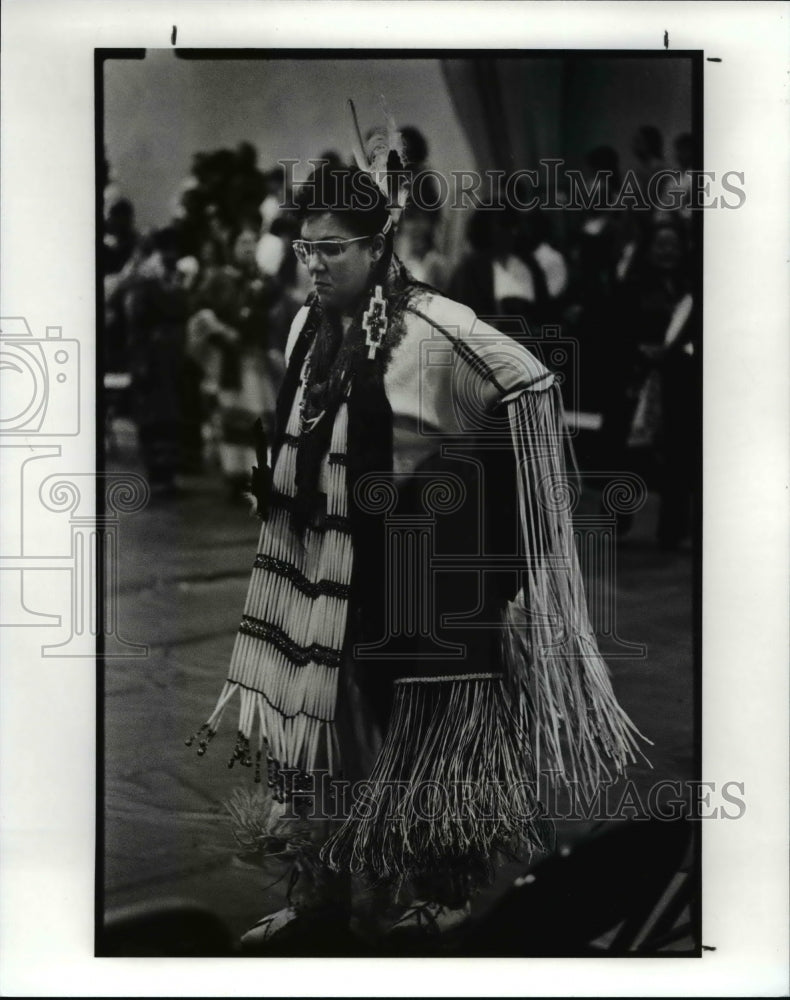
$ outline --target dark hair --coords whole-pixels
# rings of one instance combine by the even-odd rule
[[[401,135],[404,143],[407,160],[410,165],[423,163],[427,159],[429,151],[427,141],[421,132],[415,126],[406,126],[401,129]]]
[[[663,158],[663,139],[661,133],[657,127],[650,125],[646,125],[639,128],[637,134],[643,142],[651,156],[659,159]]]
[[[336,150],[329,149],[322,152],[317,158],[319,160],[326,161],[331,166],[338,168],[344,168],[344,163],[342,157]]]
[[[609,172],[612,176],[612,181],[615,186],[619,187],[620,177],[620,166],[618,153],[612,146],[602,145],[594,148],[588,151],[585,157],[586,163],[591,170],[595,172]]]
[[[279,163],[270,169],[264,172],[264,177],[267,182],[277,183],[279,185],[283,185],[285,181],[285,172],[283,167]]]
[[[284,212],[272,220],[269,230],[271,234],[287,241],[297,238],[298,234],[298,224],[292,212]]]
[[[237,163],[242,169],[253,168],[257,167],[258,152],[255,146],[248,141],[243,141],[238,144],[236,151],[236,157]]]
[[[472,249],[478,252],[487,252],[493,248],[497,231],[504,229],[511,229],[516,236],[520,223],[520,214],[513,206],[507,205],[500,209],[493,209],[479,208],[474,210],[467,224],[467,239]]]
[[[122,197],[115,202],[110,206],[108,214],[109,218],[113,221],[132,221],[134,218],[134,207],[129,199]]]
[[[170,225],[162,228],[156,231],[153,238],[154,249],[164,253],[181,253],[180,238],[178,231],[174,226]]]
[[[330,213],[338,217],[350,231],[359,236],[373,236],[382,231],[390,218],[386,199],[369,174],[357,169],[335,167],[329,164],[322,164],[313,171],[307,181],[300,185],[295,198],[298,219],[300,223],[312,215]]]

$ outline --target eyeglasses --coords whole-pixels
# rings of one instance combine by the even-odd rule
[[[316,253],[324,260],[335,259],[344,254],[348,246],[352,243],[364,240],[369,240],[373,236],[363,236],[354,238],[316,241],[296,240],[292,241],[292,247],[299,261],[306,265],[312,254]]]

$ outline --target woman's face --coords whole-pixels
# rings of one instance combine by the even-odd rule
[[[351,309],[365,290],[369,281],[372,268],[382,255],[384,247],[384,239],[381,235],[347,244],[337,256],[328,256],[318,251],[310,253],[306,265],[318,296],[324,306],[342,311]],[[301,226],[301,239],[311,242],[357,239],[358,234],[350,230],[341,217],[328,213],[308,217]]]

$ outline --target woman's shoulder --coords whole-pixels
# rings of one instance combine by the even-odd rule
[[[467,306],[440,293],[427,290],[420,293],[413,298],[409,306],[409,311],[412,315],[448,332],[456,336],[470,333],[477,321],[477,317],[474,311]]]
[[[480,318],[472,308],[454,299],[436,292],[428,292],[412,303],[410,309],[417,318],[427,322],[436,329],[440,330],[452,340],[468,341],[475,343],[485,343],[491,339],[508,343],[513,339]]]
[[[519,388],[546,388],[553,380],[553,376],[534,355],[510,336],[480,319],[471,308],[443,295],[431,293],[426,295],[411,307],[415,321],[426,322],[446,336],[458,357],[480,377],[496,386],[500,392],[511,392]]]

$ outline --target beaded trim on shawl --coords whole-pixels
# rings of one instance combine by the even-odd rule
[[[337,765],[338,752],[334,721],[338,670],[344,641],[353,555],[348,515],[345,463],[332,460],[346,452],[348,415],[346,399],[342,400],[333,424],[329,453],[324,458],[320,472],[320,488],[327,498],[324,523],[308,527],[302,540],[291,530],[289,506],[293,500],[297,449],[300,432],[299,414],[304,385],[299,383],[285,436],[274,470],[272,500],[267,519],[262,525],[243,615],[231,657],[228,676],[214,711],[197,735],[200,754],[215,733],[229,701],[238,693],[241,702],[237,742],[230,762],[251,766],[253,741],[256,777],[259,781],[265,745],[271,769],[307,772],[322,767],[333,773]]]
[[[362,360],[365,349],[357,314],[331,367],[340,395],[316,479],[315,495],[307,498],[311,507],[319,496],[326,498],[324,511],[303,530],[294,530],[293,512],[299,507],[298,462],[305,435],[300,417],[309,385],[310,355],[326,321],[319,299],[313,295],[302,333],[312,339],[303,357],[299,380],[275,462],[271,493],[262,528],[243,614],[232,653],[227,679],[212,715],[190,741],[198,740],[198,754],[203,754],[217,730],[227,705],[237,693],[241,700],[237,741],[229,764],[253,765],[253,745],[256,780],[260,780],[264,752],[277,794],[288,795],[281,776],[290,771],[295,782],[319,768],[335,774],[340,763],[334,719],[339,669],[345,637],[353,562],[353,547],[349,514],[347,463],[349,404],[352,383],[381,376],[404,332],[403,313],[416,291],[430,288],[414,281],[397,259],[392,260],[385,287],[391,304],[389,330],[374,362],[366,367]]]

